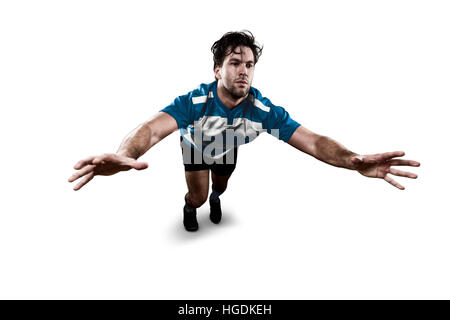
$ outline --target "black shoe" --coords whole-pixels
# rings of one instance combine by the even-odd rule
[[[220,200],[218,197],[217,199],[213,200],[210,199],[210,219],[213,223],[217,224],[220,223],[222,217],[222,213],[221,209]]]
[[[198,223],[196,217],[196,209],[194,208],[188,208],[185,204],[184,209],[184,215],[183,222],[184,226],[187,231],[197,231],[198,229]]]

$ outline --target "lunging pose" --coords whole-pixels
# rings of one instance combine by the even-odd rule
[[[118,172],[132,169],[141,170],[147,168],[148,164],[136,160],[157,143],[176,130],[180,128],[180,139],[188,191],[185,197],[184,216],[183,222],[187,231],[197,231],[196,209],[208,201],[210,175],[211,171],[212,191],[209,197],[210,209],[210,218],[213,223],[219,223],[222,217],[220,195],[226,190],[228,182],[235,168],[238,154],[238,147],[255,139],[259,134],[266,132],[296,148],[322,161],[334,166],[355,170],[366,177],[381,178],[396,187],[403,190],[403,186],[391,178],[388,174],[411,178],[418,178],[416,174],[396,169],[391,166],[420,166],[418,161],[400,159],[405,153],[401,151],[389,152],[370,155],[360,155],[350,151],[332,139],[312,132],[291,118],[285,109],[275,105],[255,88],[251,87],[255,66],[261,54],[262,50],[249,31],[227,33],[212,45],[215,81],[201,86],[185,95],[179,97],[149,120],[139,126],[126,137],[116,153],[93,156],[79,161],[74,167],[77,171],[69,179],[69,183],[82,178],[73,190],[78,190],[97,175],[112,175]]]

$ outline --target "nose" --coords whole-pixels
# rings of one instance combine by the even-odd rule
[[[240,67],[238,71],[239,71],[239,75],[246,75],[248,74],[248,70],[245,64],[243,63],[239,65],[241,66]]]

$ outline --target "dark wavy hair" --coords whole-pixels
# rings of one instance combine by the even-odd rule
[[[217,66],[221,67],[226,56],[230,54],[239,46],[244,46],[248,47],[252,50],[254,57],[254,63],[256,64],[260,56],[261,56],[263,47],[258,44],[255,40],[254,36],[249,30],[244,30],[239,32],[229,32],[225,34],[217,41],[212,45],[211,50],[213,54],[214,66],[214,70]]]

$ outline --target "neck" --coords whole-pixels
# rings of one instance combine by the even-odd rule
[[[217,87],[217,91],[219,98],[221,101],[227,108],[232,109],[238,105],[247,98],[248,94],[248,92],[245,96],[241,97],[237,97],[232,95],[223,85],[221,81],[218,81]]]

